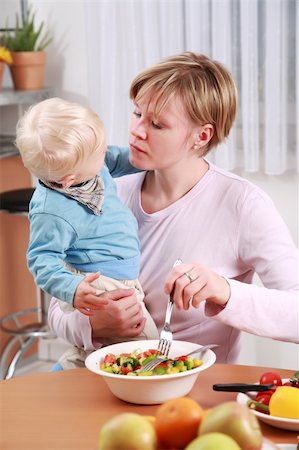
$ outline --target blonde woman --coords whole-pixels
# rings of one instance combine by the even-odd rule
[[[168,296],[173,288],[176,307],[173,311],[171,326],[175,339],[191,341],[200,344],[213,343],[220,344],[216,351],[218,363],[234,363],[238,360],[240,331],[244,330],[253,334],[283,341],[298,342],[298,253],[287,228],[269,197],[260,189],[246,180],[216,167],[205,158],[209,151],[227,138],[235,118],[237,103],[237,90],[232,76],[223,65],[202,55],[187,52],[166,59],[143,71],[133,80],[130,90],[133,107],[129,138],[131,164],[145,171],[117,179],[118,194],[137,219],[141,244],[141,265],[140,280],[145,292],[145,304],[160,331],[163,325]],[[100,348],[105,337],[116,334],[134,338],[144,326],[141,307],[137,314],[129,309],[138,304],[133,294],[122,300],[122,292],[114,291],[113,298],[118,297],[118,301],[111,300],[111,293],[104,294],[106,299],[110,297],[108,305],[89,319],[76,311],[71,317],[63,317],[54,298],[51,303],[49,313],[50,324],[57,334],[90,351]],[[252,284],[255,272],[262,279],[263,287]],[[172,264],[179,257],[184,263],[172,270]],[[74,329],[85,330],[74,337]]]

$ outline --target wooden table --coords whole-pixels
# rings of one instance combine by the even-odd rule
[[[155,415],[158,405],[143,406],[126,403],[114,397],[109,390],[101,377],[83,368],[59,372],[34,374],[0,382],[0,450],[97,450],[98,438],[100,428],[111,417],[122,412],[134,412],[149,415]],[[209,408],[222,402],[236,399],[236,393],[214,392],[211,386],[216,383],[237,382],[256,382],[262,373],[271,370],[277,370],[284,379],[294,374],[291,370],[273,369],[249,366],[216,364],[201,373],[190,395],[195,400],[204,408]],[[261,423],[264,436],[278,443],[298,443],[297,432],[283,430]]]

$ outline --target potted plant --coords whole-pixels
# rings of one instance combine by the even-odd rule
[[[44,31],[44,21],[36,29],[35,20],[35,13],[29,8],[26,13],[22,26],[20,23],[19,17],[17,14],[15,27],[11,30],[7,28],[2,39],[6,48],[10,50],[12,57],[12,63],[10,69],[15,89],[18,90],[35,90],[43,88],[44,84],[44,72],[46,61],[46,54],[45,49],[50,43],[53,40],[48,31]]]
[[[3,76],[5,65],[6,64],[10,65],[12,62],[12,56],[10,51],[5,47],[0,45],[0,92],[2,88],[2,87]]]

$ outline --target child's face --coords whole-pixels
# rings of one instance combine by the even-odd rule
[[[76,181],[72,184],[76,184],[91,180],[99,173],[103,166],[106,150],[106,145],[104,145],[95,152],[88,157],[80,166],[76,174]]]

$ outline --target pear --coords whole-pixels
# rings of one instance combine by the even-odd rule
[[[212,432],[198,437],[191,442],[185,449],[186,450],[241,450],[240,446],[229,436],[223,433],[216,432]]]
[[[152,424],[148,420],[148,419],[138,414],[132,413],[123,413],[115,416],[103,425],[100,431],[98,450],[155,450],[157,446],[157,440],[155,430]]]
[[[232,401],[223,403],[211,409],[204,418],[199,426],[198,435],[201,436],[208,433],[215,432],[225,433],[234,439],[243,450],[261,450],[263,438],[258,420],[246,405],[243,405]]]

